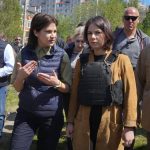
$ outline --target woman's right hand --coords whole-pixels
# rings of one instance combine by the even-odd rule
[[[73,133],[74,129],[74,127],[73,123],[68,123],[66,129],[66,133],[67,137],[72,138]]]
[[[19,61],[17,64],[17,73],[18,71],[17,75],[17,79],[22,80],[23,80],[29,76],[33,71],[37,65],[37,62],[33,60],[31,61],[25,65],[23,67]]]

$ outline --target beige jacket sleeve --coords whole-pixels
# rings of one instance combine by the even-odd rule
[[[129,127],[136,127],[137,113],[137,94],[135,78],[133,69],[130,61],[127,55],[122,55],[121,60],[121,77],[123,82],[124,88],[124,96],[123,113],[123,118],[124,126]]]
[[[74,121],[74,119],[76,115],[78,108],[78,101],[77,97],[78,91],[78,87],[80,79],[80,61],[78,60],[76,64],[75,70],[74,72],[73,81],[71,89],[71,94],[69,108],[67,122],[69,122],[73,123]]]

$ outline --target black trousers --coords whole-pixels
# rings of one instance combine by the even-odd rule
[[[38,141],[37,142],[37,150],[46,150],[50,149],[52,150],[56,150],[57,144],[59,140],[60,135],[64,122],[63,114],[62,111],[56,112],[56,114],[54,117],[44,118],[43,117],[41,118],[36,116],[32,114],[22,110],[18,110],[16,117],[13,131],[11,140],[10,149],[11,150],[29,150],[32,143],[33,136],[36,134],[37,134]]]
[[[90,129],[90,138],[93,144],[93,150],[97,149],[96,148],[97,135],[99,127],[100,121],[101,123],[102,111],[102,107],[100,106],[93,106],[92,105],[89,119]]]
[[[67,118],[68,114],[69,105],[70,93],[67,93],[63,94],[63,106],[66,118]],[[67,150],[73,150],[72,143],[72,142],[71,138],[67,138]]]

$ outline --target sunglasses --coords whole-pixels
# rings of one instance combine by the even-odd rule
[[[134,21],[139,17],[137,16],[124,16],[124,19],[128,21],[131,19],[133,21]]]

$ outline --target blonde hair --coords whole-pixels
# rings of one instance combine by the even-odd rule
[[[76,28],[73,36],[73,39],[80,35],[84,36],[82,35],[84,35],[84,30],[85,26],[80,26]]]

